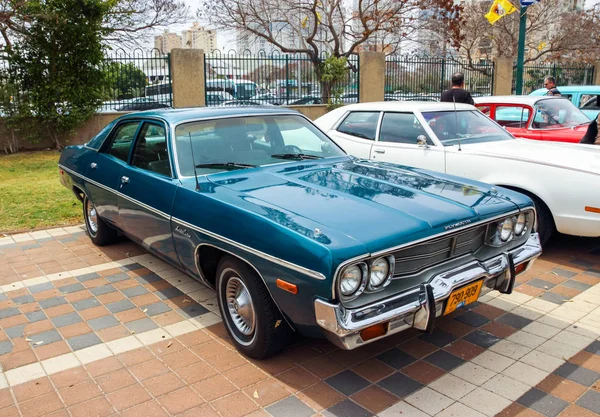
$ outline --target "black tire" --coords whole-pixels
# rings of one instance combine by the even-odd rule
[[[536,196],[532,195],[528,195],[534,202],[537,214],[537,232],[540,239],[540,243],[544,246],[556,230],[553,218],[551,213],[545,203]]]
[[[96,211],[92,201],[86,196],[84,196],[83,205],[83,213],[86,229],[89,236],[93,243],[98,246],[105,246],[114,243],[118,238],[118,232],[106,224],[99,215],[95,214],[95,221],[89,216],[94,216],[91,212],[92,210]]]
[[[271,297],[266,287],[256,272],[245,263],[231,256],[224,256],[219,263],[216,274],[216,283],[219,308],[228,333],[237,349],[246,356],[256,359],[264,359],[281,351],[287,344],[292,332]],[[245,294],[249,294],[253,320],[244,320],[240,318],[248,311],[248,305],[238,301],[244,298]],[[228,293],[234,302],[228,303]],[[239,319],[235,324],[234,315]],[[232,298],[232,293],[237,295]],[[241,326],[245,332],[240,330]],[[247,324],[251,322],[252,326]]]

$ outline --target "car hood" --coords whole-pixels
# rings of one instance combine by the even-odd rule
[[[548,165],[568,169],[595,173],[600,175],[600,146],[559,142],[551,142],[523,139],[510,140],[472,144],[462,144],[461,148],[463,152],[469,152],[504,158],[509,158],[534,163]]]
[[[244,204],[253,203],[256,207],[256,213],[262,213],[267,206],[308,220],[324,231],[332,230],[360,242],[371,252],[375,252],[447,231],[493,217],[519,208],[514,202],[502,197],[499,190],[495,196],[490,193],[490,186],[468,180],[463,183],[433,172],[402,166],[345,158],[336,162],[310,161],[211,175],[208,180],[236,192],[237,198],[244,199]]]

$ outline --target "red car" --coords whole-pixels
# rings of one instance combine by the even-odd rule
[[[579,109],[566,98],[546,96],[491,96],[474,98],[475,104],[478,109],[504,127],[515,137],[540,140],[578,143],[584,135],[591,120]]]

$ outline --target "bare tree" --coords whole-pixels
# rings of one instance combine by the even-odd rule
[[[109,9],[104,18],[105,40],[122,46],[135,46],[153,29],[186,22],[190,16],[189,9],[182,0],[117,0]],[[34,17],[22,12],[30,0],[0,0],[0,50],[9,47],[18,38],[26,35],[27,24]]]
[[[564,0],[545,0],[529,7],[526,14],[527,20],[525,63],[546,60],[594,61],[598,59],[600,28],[598,24],[598,7],[588,11],[568,10],[565,6]],[[488,12],[492,1],[472,2],[464,5],[459,33],[454,39],[454,43],[462,56],[466,57],[471,64],[480,59],[488,60],[497,57],[516,58],[518,47],[519,21],[519,11],[502,18],[492,25],[483,16]],[[519,2],[513,1],[514,6],[519,7]]]
[[[370,42],[379,39],[393,48],[423,23],[419,18],[419,11],[432,8],[441,11],[429,19],[436,19],[440,25],[451,25],[451,19],[447,17],[453,14],[457,17],[460,7],[454,5],[453,0],[355,0],[351,8],[346,0],[206,0],[197,15],[203,20],[208,21],[218,29],[235,30],[253,39],[263,39],[284,53],[297,53],[306,54],[313,65],[318,79],[322,80],[322,63],[324,54],[339,57],[348,57],[363,47],[367,50]],[[321,92],[324,98],[329,96],[331,86],[321,81]]]

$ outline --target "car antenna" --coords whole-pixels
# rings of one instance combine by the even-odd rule
[[[189,140],[191,152],[192,159],[194,172],[195,179],[196,185],[196,190],[197,192],[200,188],[199,184],[198,179],[195,161],[193,149],[191,136],[191,132],[188,132],[189,136]]]
[[[453,96],[454,109],[455,119],[455,124],[457,132],[456,131],[458,142],[458,150],[461,151],[461,145],[460,136],[458,132],[458,119],[456,107],[456,103],[454,95]]]

